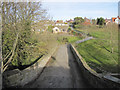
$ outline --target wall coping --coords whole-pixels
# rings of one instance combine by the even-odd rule
[[[40,58],[37,62],[30,66],[22,70],[16,69],[9,71],[4,72],[3,75],[4,78],[3,81],[5,83],[5,87],[22,87],[27,84],[35,80],[42,71],[51,57],[54,53],[58,47],[58,45],[57,45],[49,51],[48,54],[45,55]],[[34,75],[31,75],[32,74]],[[19,81],[20,80],[22,81]]]
[[[74,50],[79,59],[82,63],[83,65],[88,71],[96,76],[101,77],[101,75],[96,72],[96,71],[91,68],[90,67],[83,59],[82,57],[75,48],[72,44],[70,44],[71,46]]]

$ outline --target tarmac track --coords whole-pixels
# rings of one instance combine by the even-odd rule
[[[66,44],[64,45],[59,46],[59,47],[56,52],[51,58],[43,71],[40,75],[35,81],[24,86],[24,88],[91,88],[91,87],[87,81],[86,81],[82,75],[82,74],[78,65],[69,47],[70,46]]]

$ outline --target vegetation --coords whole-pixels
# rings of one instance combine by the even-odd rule
[[[55,27],[51,25],[48,26],[48,31],[51,32],[53,31],[51,30]]]
[[[71,42],[76,40],[79,39],[78,37],[74,38],[73,39],[68,36],[72,36],[71,35],[65,34],[55,34],[51,33],[52,31],[53,26],[49,25],[47,29],[44,27],[47,31],[45,31],[42,33],[38,32],[39,30],[40,29],[38,24],[36,24],[36,22],[40,22],[40,26],[42,27],[44,23],[44,22],[41,21],[45,21],[47,20],[47,16],[46,10],[42,9],[41,7],[41,3],[39,2],[3,2],[1,7],[2,7],[2,46],[2,50],[3,62],[2,71],[8,70],[16,68],[23,69],[23,67],[29,66],[37,60],[39,60],[36,58],[39,58],[45,54],[49,53],[51,49],[55,47],[58,43],[60,41],[61,43],[61,36],[63,42]]]
[[[26,62],[30,62],[31,59],[32,61],[32,57],[35,57],[38,52],[38,45],[37,47],[38,40],[32,37],[35,34],[31,31],[32,27],[31,27],[33,23],[34,25],[34,21],[45,19],[43,16],[46,17],[46,12],[45,10],[41,8],[41,3],[37,2],[2,2],[2,36],[2,50],[3,62],[2,71],[4,72],[7,68],[9,66],[13,66],[22,67]],[[34,51],[36,52],[33,52]]]
[[[57,39],[60,44],[69,43],[75,44],[73,43],[75,42],[82,39],[84,37],[76,36],[72,36],[71,35],[67,36],[58,37],[58,39]]]
[[[96,20],[94,19],[92,19],[92,24],[95,25],[96,25]]]
[[[118,63],[118,26],[115,24],[111,24],[107,26],[106,26],[103,28],[93,27],[82,30],[80,28],[79,31],[80,31],[87,34],[89,33],[89,35],[94,37],[94,39],[92,40],[86,41],[77,45],[76,46],[77,49],[80,54],[83,58],[88,64],[89,66],[98,72],[116,72],[120,71],[120,67]]]
[[[70,32],[72,30],[71,27],[68,27],[68,32]]]
[[[74,20],[73,24],[72,22],[74,28],[81,28],[82,26],[83,21],[84,23],[84,19],[81,17],[75,17]]]
[[[15,2],[17,3],[11,2],[3,2],[1,6],[2,8],[2,50],[3,64],[2,69],[3,73],[6,69],[12,69],[10,68],[16,66],[14,67],[20,68],[26,65],[29,65],[34,62],[43,55],[49,53],[51,49],[55,47],[56,45],[64,43],[73,43],[83,38],[82,35],[75,32],[69,28],[68,27],[68,31],[71,31],[72,35],[66,34],[55,34],[51,33],[52,31],[53,26],[48,26],[47,31],[44,33],[40,33],[33,31],[32,30],[32,26],[36,26],[33,24],[39,20],[46,20],[46,10],[42,9],[41,7],[41,3],[37,2]],[[75,19],[74,17],[73,27],[80,31],[81,32],[85,33],[90,36],[92,36],[96,39],[84,42],[80,44],[76,44],[77,49],[84,59],[91,67],[99,72],[103,71],[104,73],[104,70],[110,72],[117,72],[118,67],[120,67],[117,61],[118,59],[118,34],[117,36],[118,31],[117,26],[116,24],[112,24],[104,27],[103,28],[99,28],[95,26],[90,26],[83,29],[80,27],[83,27],[82,22],[83,24],[84,20],[82,17],[76,17]],[[105,20],[102,18],[98,18],[96,23],[100,26],[102,26],[105,24]],[[92,20],[94,23],[95,25],[95,20]]]
[[[100,28],[101,27],[105,25],[105,19],[101,17],[99,18],[97,18],[97,26],[98,24]]]

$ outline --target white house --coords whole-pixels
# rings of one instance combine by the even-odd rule
[[[54,27],[53,29],[53,33],[57,33],[61,32],[59,28],[58,27]]]
[[[116,21],[115,22],[116,24],[120,24],[120,19],[118,18],[114,20]]]

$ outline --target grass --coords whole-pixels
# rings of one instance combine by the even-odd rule
[[[37,41],[36,46],[37,48],[33,50],[33,54],[27,59],[29,60],[25,60],[27,61],[23,64],[25,65],[29,64],[35,61],[36,59],[37,58],[42,55],[46,55],[46,54],[50,53],[51,49],[55,47],[58,43],[57,42],[57,38],[56,40],[57,36],[51,33],[46,33],[48,32],[44,33],[37,33],[32,36],[38,40],[38,43]]]
[[[66,33],[65,35],[64,33],[58,34],[54,34],[50,32],[46,32],[42,33],[34,32],[36,33],[32,33],[32,39],[33,37],[36,41],[37,40],[35,44],[35,46],[33,46],[31,51],[32,51],[30,55],[29,55],[27,59],[22,62],[22,67],[18,67],[15,65],[9,67],[9,70],[13,69],[18,68],[21,70],[31,65],[33,64],[31,63],[35,64],[33,63],[37,61],[41,59],[38,57],[40,57],[49,53],[51,53],[51,50],[57,46],[61,44],[70,43],[72,43],[76,41],[81,39],[81,37],[71,35]]]
[[[35,49],[34,54],[36,53],[37,54],[32,56],[37,56],[30,59],[32,60],[26,63],[27,64],[33,62],[34,62],[35,58],[39,57],[40,55],[45,54],[43,55],[50,53],[51,49],[58,45],[68,43],[72,43],[78,40],[82,39],[82,37],[75,36],[65,33],[67,34],[62,33],[64,34],[56,34],[48,32],[44,32],[46,33],[38,33],[33,35],[34,38],[38,39],[37,47],[38,47],[37,53]]]
[[[68,37],[68,41],[69,43],[73,43],[77,41],[82,39],[82,37],[74,36],[72,37]]]
[[[84,37],[77,36],[71,35],[73,36],[69,35],[71,36],[66,36],[58,37],[58,42],[61,44],[67,43],[71,43],[74,44],[74,42],[75,42],[82,39]]]
[[[85,43],[78,44],[77,50],[78,50],[80,54],[86,61],[90,66],[94,66],[94,69],[97,70],[99,70],[96,68],[101,68],[101,70],[104,70],[110,72],[108,71],[112,72],[117,71],[117,67],[116,67],[118,63],[117,60],[118,60],[118,56],[116,52],[112,53],[104,48],[103,45],[98,44],[102,42],[99,40],[90,40],[88,41],[83,42]],[[101,43],[105,45],[107,43],[105,42]]]
[[[38,58],[43,55],[45,55],[49,53],[50,53],[50,52],[58,43],[57,42],[57,38],[56,40],[57,36],[51,33],[33,33],[32,35],[32,39],[33,37],[36,41],[37,40],[35,44],[35,46],[28,48],[28,52],[30,48],[31,50],[31,52],[27,58],[23,61],[22,62],[22,68],[24,66],[28,65],[27,66],[31,65],[31,63],[38,61]],[[11,69],[9,70],[14,69],[14,66],[16,68],[16,64],[13,63],[13,65],[10,65],[8,69]],[[17,67],[17,68],[21,68],[21,67]]]
[[[98,72],[104,72],[104,71],[116,73],[119,71],[120,71],[120,69],[118,70],[119,66],[118,68],[118,30],[117,25],[114,24],[114,25],[107,26],[103,28],[94,28],[96,27],[92,28],[93,27],[83,30],[78,30],[87,34],[89,33],[89,35],[94,37],[95,39],[83,42],[83,43],[78,44],[75,46],[78,51],[83,58],[88,64],[89,66]]]

